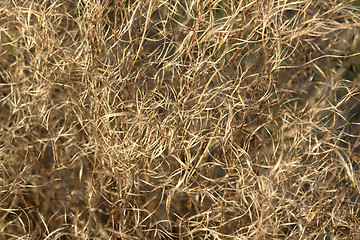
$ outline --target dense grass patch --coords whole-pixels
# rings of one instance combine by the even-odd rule
[[[0,2],[0,239],[360,239],[360,173],[359,28],[360,24],[359,1],[288,0],[248,1],[199,0],[89,1],[66,0],[58,1],[27,1],[14,0]]]

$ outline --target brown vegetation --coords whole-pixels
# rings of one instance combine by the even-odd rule
[[[137,0],[66,0],[42,1],[2,0],[0,7],[0,239],[360,239],[360,149],[359,144],[360,78],[359,9],[350,1],[305,0],[301,1],[276,0]]]

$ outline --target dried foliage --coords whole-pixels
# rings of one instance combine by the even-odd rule
[[[1,0],[0,8],[0,239],[360,239],[360,114],[360,45],[359,39],[360,9],[351,1],[293,0],[137,0],[78,0]]]

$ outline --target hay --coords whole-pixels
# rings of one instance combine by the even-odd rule
[[[55,1],[0,1],[0,239],[360,239],[360,169],[359,32],[360,16],[356,1],[305,0],[301,1],[210,0],[82,1],[69,0]]]

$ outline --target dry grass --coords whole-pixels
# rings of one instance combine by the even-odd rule
[[[360,97],[360,45],[359,39],[360,9],[348,1],[305,0],[300,1],[276,0],[259,1],[253,0],[153,0],[125,1],[65,0],[43,1],[1,0],[0,8],[0,239],[360,239]]]

